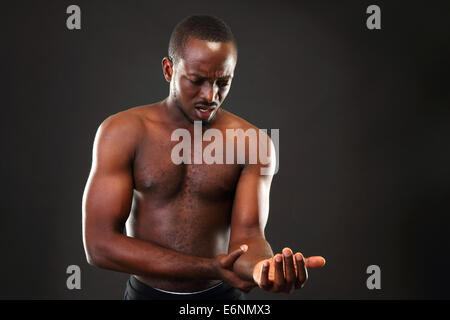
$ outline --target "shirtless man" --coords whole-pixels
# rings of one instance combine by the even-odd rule
[[[83,196],[83,239],[88,262],[98,267],[131,274],[125,293],[125,299],[240,299],[255,286],[267,291],[288,293],[303,286],[307,278],[307,268],[323,267],[325,260],[318,256],[308,258],[287,248],[275,256],[263,233],[269,212],[269,194],[272,175],[261,175],[262,163],[226,164],[175,164],[171,157],[172,148],[179,142],[171,139],[172,131],[182,127],[193,135],[194,121],[201,121],[203,129],[214,128],[225,134],[226,129],[257,129],[244,120],[220,108],[230,89],[237,58],[237,47],[230,29],[221,19],[209,16],[191,16],[179,23],[172,33],[169,45],[169,56],[162,60],[163,75],[170,85],[170,95],[162,101],[149,105],[132,108],[108,117],[99,127],[94,143],[92,167]],[[276,156],[271,151],[268,166],[272,166]]]

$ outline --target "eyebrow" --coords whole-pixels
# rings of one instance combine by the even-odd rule
[[[209,78],[195,73],[191,73],[187,75],[195,77],[197,77],[201,79],[205,79]],[[231,78],[231,76],[226,76],[218,78],[218,80],[227,80]]]
[[[188,76],[193,77],[195,77],[203,79],[208,78],[201,75],[193,73],[189,73],[191,74],[188,74]]]

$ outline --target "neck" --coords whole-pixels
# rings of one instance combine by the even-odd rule
[[[177,125],[182,126],[186,126],[193,125],[193,123],[181,109],[177,104],[175,99],[172,96],[168,96],[163,102],[164,107],[171,122]]]

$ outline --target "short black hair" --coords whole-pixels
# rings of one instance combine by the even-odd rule
[[[175,62],[182,56],[185,46],[190,38],[195,38],[197,39],[215,42],[232,42],[237,50],[237,44],[229,26],[221,19],[215,16],[205,15],[197,15],[191,16],[185,18],[176,25],[171,35],[169,43],[168,54],[170,59]]]

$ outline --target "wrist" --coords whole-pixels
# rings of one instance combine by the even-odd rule
[[[224,280],[222,279],[221,268],[219,262],[218,263],[217,259],[212,258],[208,258],[206,259],[207,271],[207,278],[217,280]]]

